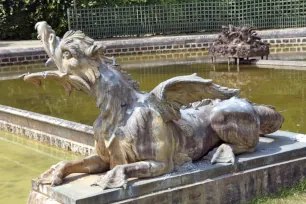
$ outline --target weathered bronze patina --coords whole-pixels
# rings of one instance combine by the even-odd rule
[[[106,188],[113,188],[125,186],[128,178],[142,178],[158,176],[173,171],[175,167],[197,160],[211,152],[211,162],[234,162],[234,155],[254,151],[261,135],[274,132],[280,128],[284,120],[282,116],[271,106],[254,104],[244,99],[238,98],[239,90],[223,87],[213,84],[211,80],[202,79],[195,74],[175,77],[161,83],[149,93],[140,92],[138,84],[131,76],[121,69],[113,59],[106,58],[103,54],[103,45],[95,42],[80,31],[68,31],[61,40],[46,22],[38,22],[36,26],[38,36],[50,58],[46,64],[54,63],[58,67],[58,71],[49,71],[24,75],[24,80],[40,86],[42,79],[54,79],[59,81],[69,94],[74,88],[85,92],[94,97],[101,112],[94,124],[96,147],[96,154],[76,161],[64,161],[53,166],[39,177],[38,183],[43,184],[59,185],[67,175],[74,173],[95,173],[108,172],[93,184]]]
[[[255,29],[251,27],[236,27],[232,25],[227,26],[222,26],[222,30],[215,41],[211,44],[209,48],[209,52],[212,57],[212,61],[215,62],[216,57],[227,57],[230,61],[230,58],[234,58],[239,65],[239,59],[247,59],[251,57],[259,56],[263,58],[265,55],[268,59],[269,51],[269,43],[261,42],[261,38],[257,36]]]

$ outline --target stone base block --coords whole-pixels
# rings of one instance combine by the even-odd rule
[[[98,187],[89,186],[101,175],[90,175],[74,174],[68,177],[63,185],[55,187],[37,185],[34,179],[32,182],[32,189],[37,193],[42,194],[55,200],[60,203],[75,204],[110,203],[122,203],[145,204],[157,203],[161,204],[178,203],[197,203],[201,204],[205,203],[218,204],[245,203],[260,195],[277,192],[283,187],[289,187],[295,185],[306,176],[306,135],[280,131],[276,133],[260,138],[260,142],[255,152],[238,156],[234,165],[228,164],[221,164],[211,165],[209,161],[203,160],[190,164],[186,164],[172,173],[158,177],[147,179],[130,179],[127,189],[116,189],[102,190]],[[28,203],[37,203],[35,198]]]

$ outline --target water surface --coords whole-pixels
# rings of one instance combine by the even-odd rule
[[[175,76],[184,75],[195,73],[204,78],[213,79],[214,83],[233,88],[241,88],[241,97],[245,97],[253,102],[261,104],[270,104],[274,106],[282,113],[285,118],[285,122],[282,129],[294,132],[306,133],[306,98],[305,94],[306,71],[296,70],[268,69],[263,69],[248,65],[241,66],[238,72],[236,66],[232,65],[230,71],[226,65],[219,64],[214,67],[210,64],[206,63],[193,64],[194,60],[189,60],[189,64],[183,64],[184,59],[181,59],[179,55],[177,59],[163,60],[162,63],[155,63],[154,60],[142,65],[137,59],[131,59],[129,63],[121,62],[127,65],[126,69],[136,80],[140,82],[140,89],[148,92],[161,82]],[[36,177],[52,165],[62,160],[69,160],[76,159],[78,156],[8,133],[0,131],[0,203],[25,203],[30,189],[30,180]],[[44,81],[42,88],[37,88],[33,85],[16,79],[12,80],[0,80],[0,104],[6,105],[61,118],[91,125],[98,115],[99,111],[95,105],[95,101],[84,93],[75,91],[68,97],[63,88],[56,81]],[[40,71],[44,69],[43,65],[39,66],[27,67],[27,70],[36,71]],[[9,76],[17,74],[8,70],[5,79],[14,78]],[[177,65],[164,65],[168,63]]]
[[[198,64],[183,64],[141,68],[134,68],[132,67],[126,70],[133,76],[133,78],[140,82],[140,89],[144,91],[150,91],[161,82],[175,76],[184,75],[195,73],[204,78],[213,79],[214,83],[233,88],[241,88],[241,97],[245,97],[253,102],[261,104],[269,104],[275,106],[284,116],[286,120],[282,129],[290,131],[306,133],[306,122],[305,118],[306,110],[306,98],[305,93],[306,71],[296,70],[268,69],[259,68],[249,65],[240,66],[240,71],[236,71],[236,66],[232,65],[229,71],[227,65],[218,64],[214,68],[211,64],[205,63]],[[61,86],[54,81],[44,81],[42,88],[37,88],[31,84],[26,83],[21,80],[5,80],[0,82],[0,104],[7,105],[14,107],[32,111],[65,119],[87,124],[91,126],[99,113],[95,105],[95,101],[84,93],[75,91],[69,98]]]
[[[63,160],[70,160],[79,158],[79,156],[33,141],[21,136],[16,135],[6,132],[0,130],[0,194],[0,203],[11,204],[25,204],[31,188],[31,179],[38,177],[43,172],[56,163]]]

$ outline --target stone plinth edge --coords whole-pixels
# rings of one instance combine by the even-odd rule
[[[60,204],[60,203],[40,193],[33,191],[31,191],[27,202],[29,204]]]
[[[306,177],[306,173],[304,170],[306,167],[306,157],[288,161],[244,171],[225,175],[204,181],[163,191],[140,197],[114,203],[121,204],[146,204],[157,203],[161,204],[178,203],[189,203],[200,204],[204,203],[209,204],[232,204],[245,203],[249,202],[256,197],[279,192],[284,187],[292,187],[296,185]]]
[[[187,185],[183,185],[176,187],[132,198],[111,203],[124,204],[168,204],[172,203],[217,204],[228,204],[247,203],[256,197],[279,192],[284,187],[292,187],[296,185],[306,177],[306,173],[304,170],[306,167],[306,157],[304,157],[287,161],[255,168],[249,170],[236,172],[223,175],[213,178]],[[79,204],[110,203],[105,200],[94,199],[81,199],[77,201],[66,198],[63,198],[66,202],[61,204]],[[38,204],[47,204],[44,200]],[[43,195],[43,194],[35,191],[35,194]]]
[[[54,187],[38,185],[34,179],[32,182],[32,189],[56,200],[61,203],[87,204],[90,203],[144,203],[148,204],[153,203],[187,203],[191,202],[200,203],[222,203],[229,200],[225,197],[229,198],[233,197],[230,203],[237,203],[237,200],[248,200],[265,192],[272,192],[278,189],[271,183],[271,188],[264,186],[262,191],[256,189],[273,182],[278,182],[282,185],[284,184],[293,185],[306,175],[306,171],[303,170],[306,164],[299,167],[301,159],[304,161],[306,156],[306,135],[281,131],[269,135],[261,138],[255,152],[241,155],[238,156],[234,165],[228,164],[219,164],[211,165],[209,161],[205,160],[200,160],[168,174],[159,177],[129,181],[126,189],[119,188],[101,191],[100,187],[95,187],[89,186],[99,178],[99,174],[86,175],[74,174],[65,179],[64,183],[60,186]],[[259,185],[257,179],[261,179],[255,175],[267,174],[268,178],[263,179],[264,183]],[[239,176],[222,185],[222,178],[232,177]],[[249,178],[244,178],[244,172],[256,172]],[[226,186],[219,191],[214,185]],[[280,171],[278,166],[288,171],[288,176],[284,170]],[[239,192],[236,192],[242,187],[244,188]],[[273,172],[269,173],[270,166]],[[288,183],[279,182],[283,180]],[[204,186],[209,184],[209,188]],[[293,178],[294,174],[298,177]],[[211,181],[216,183],[210,184]],[[195,191],[197,196],[193,194]],[[197,188],[201,189],[199,192]],[[267,173],[261,173],[266,171]]]

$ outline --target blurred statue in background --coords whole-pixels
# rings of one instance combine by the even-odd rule
[[[209,53],[212,57],[212,61],[215,62],[215,58],[219,56],[222,57],[228,57],[228,59],[233,58],[237,61],[239,66],[239,59],[242,59],[252,57],[259,56],[263,59],[264,55],[268,60],[269,50],[269,44],[261,41],[261,38],[257,36],[256,30],[252,27],[236,27],[232,25],[227,26],[222,26],[222,30],[215,41],[210,45],[209,49]]]

